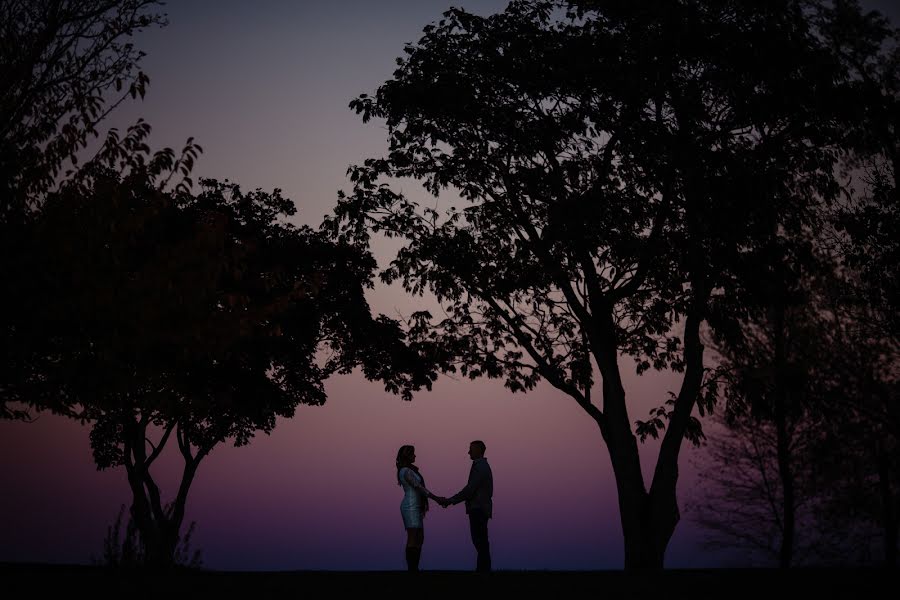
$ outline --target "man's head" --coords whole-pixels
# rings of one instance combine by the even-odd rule
[[[486,447],[483,441],[475,440],[470,443],[469,450],[468,452],[471,459],[474,460],[483,457],[485,453]]]

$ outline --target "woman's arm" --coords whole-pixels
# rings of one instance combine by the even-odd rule
[[[414,474],[412,470],[407,470],[404,475],[405,481],[416,490],[430,498],[435,497],[423,484],[421,479]]]
[[[411,470],[407,470],[404,475],[404,480],[412,487],[422,494],[426,496],[426,498],[431,499],[443,506],[446,506],[447,499],[436,495],[425,487],[422,482]]]

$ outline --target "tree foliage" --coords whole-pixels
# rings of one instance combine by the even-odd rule
[[[165,25],[165,17],[158,12],[161,3],[156,0],[42,0],[30,2],[3,0],[0,4],[0,159],[0,192],[3,196],[0,217],[6,219],[23,210],[54,184],[62,166],[67,160],[77,164],[79,154],[99,133],[96,126],[125,98],[143,97],[149,78],[137,68],[143,53],[136,48],[130,38],[144,28]]]
[[[353,191],[342,197],[329,227],[333,235],[365,244],[373,232],[406,242],[381,278],[401,282],[411,293],[433,292],[443,304],[445,319],[417,314],[410,333],[447,350],[446,366],[469,376],[501,377],[511,391],[530,391],[541,378],[573,398],[598,425],[610,454],[619,492],[627,566],[659,566],[679,516],[675,496],[681,440],[701,441],[703,432],[692,410],[711,411],[717,393],[705,370],[700,327],[730,328],[747,314],[759,273],[771,262],[773,240],[817,226],[813,206],[840,193],[834,170],[848,143],[843,132],[859,116],[844,108],[855,87],[822,32],[825,5],[787,0],[773,3],[680,1],[639,3],[608,0],[592,2],[515,1],[503,13],[482,17],[454,8],[405,50],[392,79],[350,104],[365,120],[384,119],[388,130],[388,153],[350,168]],[[649,491],[645,487],[618,357],[631,356],[639,373],[651,368],[683,371],[683,386],[636,428],[641,437],[662,435],[662,446]],[[392,178],[412,178],[441,199],[433,206],[421,205],[389,185]],[[602,403],[592,400],[594,381],[602,381]]]
[[[129,39],[143,29],[166,24],[156,0],[42,0],[31,2],[0,0],[0,280],[10,292],[2,295],[0,325],[0,418],[28,419],[31,415],[21,402],[33,399],[26,395],[27,382],[39,378],[34,366],[42,359],[33,353],[36,333],[29,321],[34,303],[28,292],[35,290],[28,251],[33,241],[35,221],[48,192],[79,169],[92,139],[99,136],[98,128],[103,119],[126,98],[143,97],[149,80],[138,68],[143,55]],[[92,159],[103,162],[114,155],[138,157],[150,154],[145,142],[150,126],[140,121],[120,140],[114,130]],[[176,157],[168,148],[154,157],[160,170],[171,167]],[[68,163],[72,168],[62,173]]]
[[[779,548],[781,566],[789,566],[796,549],[815,547],[815,560],[850,559],[897,564],[900,482],[897,465],[900,359],[897,324],[898,306],[897,250],[900,198],[897,194],[898,148],[896,134],[900,111],[898,80],[898,34],[878,12],[861,13],[857,2],[840,1],[822,7],[820,32],[856,101],[840,107],[847,112],[840,171],[842,192],[835,203],[819,205],[817,226],[798,238],[779,240],[768,269],[760,272],[757,299],[733,328],[718,328],[716,343],[728,381],[726,393],[731,439],[717,445],[720,463],[735,464],[751,440],[761,458],[751,470],[741,473],[714,466],[710,479],[726,500],[716,508],[707,500],[698,519],[717,533],[718,542],[743,545],[768,528],[779,532],[768,541]],[[740,532],[727,523],[731,511],[762,508],[769,515],[748,531]],[[771,494],[737,495],[738,479],[754,481]],[[806,503],[803,527],[793,518]],[[811,250],[797,255],[800,240]]]
[[[900,464],[897,459],[900,442],[900,415],[897,392],[900,370],[900,350],[889,337],[873,335],[869,298],[857,296],[856,278],[831,262],[831,271],[821,278],[806,277],[793,288],[795,301],[790,305],[776,301],[744,323],[741,336],[717,340],[719,369],[725,380],[726,409],[723,429],[711,442],[710,456],[704,463],[704,484],[697,494],[693,518],[709,532],[712,545],[768,553],[781,567],[828,562],[896,565],[900,506]]]
[[[31,250],[31,332],[40,362],[32,362],[32,403],[91,422],[91,445],[98,468],[125,466],[134,499],[132,510],[148,560],[158,565],[171,561],[191,482],[202,459],[220,442],[248,443],[257,432],[271,432],[278,417],[291,418],[299,404],[318,405],[326,401],[323,383],[332,373],[346,373],[359,364],[366,377],[383,381],[387,389],[409,398],[414,389],[430,385],[433,377],[415,349],[407,345],[399,325],[386,317],[373,318],[363,294],[375,265],[370,255],[304,227],[294,227],[285,221],[296,209],[278,190],[244,192],[234,183],[203,180],[200,193],[162,190],[146,169],[133,169],[122,175],[99,163],[46,200]],[[184,463],[180,486],[168,510],[150,468],[173,437]]]
[[[173,563],[189,490],[201,460],[219,443],[247,444],[257,432],[270,432],[279,417],[290,418],[300,404],[323,404],[325,378],[360,366],[365,376],[408,399],[414,389],[430,385],[434,377],[417,348],[408,344],[399,325],[386,317],[373,318],[364,296],[376,264],[367,252],[287,222],[296,209],[278,190],[244,192],[234,183],[203,180],[199,193],[192,192],[191,172],[201,149],[190,137],[180,155],[168,148],[152,153],[147,143],[151,126],[140,120],[123,133],[111,129],[96,153],[85,161],[82,154],[101,120],[125,98],[143,96],[149,78],[136,68],[142,54],[127,38],[145,27],[165,24],[154,0],[0,2],[3,53],[0,59],[0,191],[2,195],[0,277],[12,292],[4,295],[3,366],[0,370],[0,416],[27,418],[20,406],[55,411],[91,424],[91,447],[99,469],[124,466],[132,493],[131,516],[140,535],[144,560],[159,566]],[[183,459],[181,482],[169,504],[150,470],[163,451],[175,444]],[[67,160],[76,167],[60,176]]]

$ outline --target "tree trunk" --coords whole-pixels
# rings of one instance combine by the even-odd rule
[[[182,448],[185,463],[178,492],[172,504],[164,507],[160,499],[160,491],[149,471],[149,465],[156,456],[147,457],[144,447],[146,428],[144,424],[132,421],[126,423],[126,428],[132,435],[126,437],[125,451],[127,459],[125,464],[132,495],[131,515],[141,539],[145,565],[154,569],[169,569],[175,566],[177,548],[181,526],[183,522],[188,493],[200,461],[207,451],[199,452],[197,457],[191,457],[187,448]],[[159,451],[168,439],[167,433],[160,442]]]
[[[132,493],[131,516],[139,534],[143,553],[143,561],[146,566],[158,569],[165,569],[174,565],[174,553],[175,545],[169,524],[169,520],[163,515],[155,514],[146,490],[144,478],[138,473],[129,472],[129,483]]]
[[[684,337],[685,373],[659,452],[650,491],[641,507],[642,529],[642,540],[640,544],[644,565],[654,568],[662,568],[665,552],[680,518],[676,495],[679,472],[678,459],[691,413],[701,390],[703,378],[703,348],[699,333],[701,319],[698,312],[692,311],[686,319]]]
[[[628,417],[623,388],[617,362],[617,347],[607,328],[604,348],[594,354],[602,377],[605,426],[602,430],[611,461],[616,481],[624,543],[625,570],[659,570],[663,568],[666,548],[680,518],[675,491],[678,474],[677,457],[686,421],[683,414],[673,415],[674,431],[670,428],[663,446],[666,450],[661,449],[651,493],[647,493],[643,478],[637,442]],[[676,406],[676,413],[690,413],[699,387],[698,373],[702,375],[702,346],[700,346],[700,364],[687,369],[681,395],[686,400]]]
[[[795,527],[796,503],[793,471],[791,463],[790,434],[788,430],[789,408],[788,404],[786,375],[787,363],[785,343],[785,308],[780,298],[775,308],[774,331],[775,384],[774,395],[774,417],[776,429],[776,441],[777,461],[783,496],[782,500],[783,526],[781,544],[779,550],[779,568],[786,569],[792,565],[795,542]]]
[[[779,550],[779,568],[788,568],[792,566],[796,527],[796,503],[794,481],[790,458],[789,439],[784,416],[784,410],[776,404],[775,411],[776,415],[777,455],[777,460],[783,495],[782,509],[783,515],[783,527],[781,544]]]
[[[654,494],[640,493],[631,487],[623,494],[620,487],[620,510],[624,536],[625,556],[625,570],[660,570],[664,568],[665,553],[671,537],[680,518],[675,494]]]
[[[159,570],[167,570],[175,567],[175,554],[178,538],[178,529],[168,519],[161,521],[154,521],[153,526],[153,536],[144,544],[145,558],[145,563],[148,568]]]
[[[898,559],[898,532],[900,517],[895,509],[896,501],[892,493],[890,477],[890,458],[884,450],[882,444],[878,443],[877,448],[878,482],[882,508],[882,525],[884,544],[884,559],[886,567],[896,567]]]
[[[666,543],[660,543],[654,527],[650,499],[645,489],[638,456],[637,441],[629,429],[624,437],[620,428],[608,427],[609,430],[619,429],[621,431],[610,431],[607,445],[615,476],[624,541],[625,565],[626,570],[639,569],[662,569]]]
[[[176,553],[184,511],[173,508],[165,511],[161,516],[147,511],[148,502],[143,488],[136,493],[133,488],[132,514],[141,539],[144,555],[145,566],[155,569],[168,569],[174,567],[176,563]]]

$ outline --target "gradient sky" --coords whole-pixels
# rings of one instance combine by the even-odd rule
[[[622,537],[611,465],[597,427],[570,398],[543,384],[527,395],[510,395],[500,383],[440,378],[433,391],[406,403],[355,373],[328,381],[329,402],[323,407],[299,407],[296,416],[242,449],[221,444],[201,465],[189,496],[187,522],[197,521],[193,545],[203,550],[205,566],[216,569],[403,569],[405,535],[398,510],[402,493],[396,482],[393,463],[398,446],[413,443],[429,488],[441,495],[451,495],[464,486],[469,468],[468,442],[484,439],[495,476],[495,515],[489,526],[495,569],[577,569],[622,568]],[[179,147],[192,135],[205,149],[193,175],[232,179],[246,189],[280,187],[299,207],[298,221],[316,226],[335,203],[337,189],[349,189],[346,166],[385,151],[385,131],[379,122],[364,124],[346,105],[357,94],[371,92],[391,75],[403,47],[452,4],[484,14],[503,9],[503,0],[456,2],[433,0],[258,2],[180,0],[165,7],[171,22],[166,29],[141,34],[135,42],[148,52],[142,66],[152,80],[146,100],[121,107],[106,124],[122,129],[141,116],[153,125],[151,147]],[[44,414],[33,424],[0,422],[0,514],[6,515],[0,537],[0,561],[83,563],[100,554],[106,527],[130,499],[123,469],[98,472],[91,458],[87,427]],[[463,506],[444,510],[434,507],[427,517],[423,569],[471,569],[475,562]],[[702,536],[688,520],[690,493],[696,493],[695,449],[684,447],[679,494],[683,518],[668,549],[668,567],[719,566],[734,560],[702,549]],[[622,362],[632,419],[645,418],[650,407],[661,404],[680,380],[667,374],[651,373],[637,379],[626,358]],[[381,286],[368,297],[375,312],[406,315],[428,303]],[[170,495],[180,458],[175,450],[155,470]],[[646,476],[655,460],[656,443],[641,447]],[[887,1],[868,4],[892,12],[896,23],[897,4]],[[390,258],[387,243],[375,247],[380,262]]]

